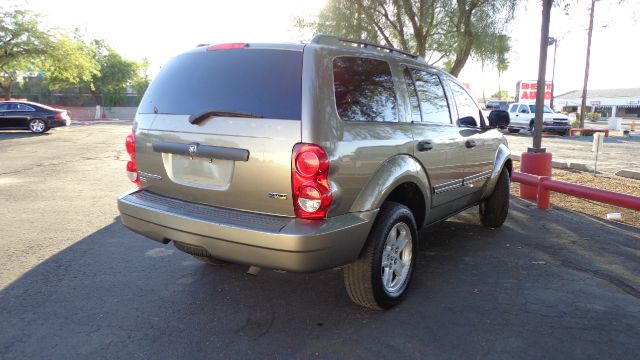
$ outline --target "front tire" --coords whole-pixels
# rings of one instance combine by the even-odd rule
[[[510,180],[508,170],[504,167],[491,195],[482,201],[479,205],[479,210],[481,223],[485,226],[493,228],[500,227],[505,221],[508,215],[510,195]]]
[[[45,132],[48,130],[46,125],[44,121],[40,119],[33,119],[29,121],[28,126],[32,133],[40,134]]]
[[[414,216],[406,206],[397,203],[387,202],[382,206],[367,240],[363,253],[359,259],[344,268],[344,280],[346,289],[349,296],[356,304],[375,310],[387,309],[397,304],[405,294],[409,286],[415,266],[417,251],[417,230]]]
[[[514,128],[508,128],[508,132],[511,133],[519,133],[520,131],[520,129]]]

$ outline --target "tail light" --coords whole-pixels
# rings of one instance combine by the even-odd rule
[[[141,184],[139,179],[138,168],[135,153],[135,135],[132,133],[126,137],[125,144],[126,150],[130,157],[130,159],[126,165],[126,169],[127,177],[135,184],[141,189]]]
[[[332,195],[328,181],[329,160],[326,153],[322,147],[312,144],[296,144],[293,149],[292,160],[292,188],[294,207],[294,211],[297,217],[308,219],[320,219],[325,218],[332,201]]]
[[[62,118],[62,113],[56,113],[53,117],[56,119],[58,119]]]

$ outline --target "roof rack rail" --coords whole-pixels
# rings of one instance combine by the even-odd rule
[[[315,44],[338,45],[341,43],[355,44],[364,48],[371,47],[379,49],[386,50],[390,53],[396,53],[415,59],[419,58],[419,55],[418,55],[392,47],[372,43],[367,41],[342,38],[330,35],[317,35],[310,41]]]

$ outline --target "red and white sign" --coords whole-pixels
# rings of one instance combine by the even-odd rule
[[[538,90],[537,81],[533,80],[528,81],[526,80],[522,80],[517,82],[517,92],[518,96],[515,102],[521,102],[525,103],[530,102],[535,102]],[[545,104],[549,104],[551,98],[552,82],[548,81],[545,83],[544,96]]]

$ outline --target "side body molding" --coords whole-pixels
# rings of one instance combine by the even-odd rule
[[[506,166],[509,171],[509,175],[511,176],[511,170],[512,170],[510,157],[511,153],[510,149],[504,144],[500,144],[496,152],[494,163],[491,176],[487,183],[484,191],[482,195],[483,200],[492,193],[495,186],[503,168]]]
[[[427,214],[431,206],[431,198],[430,183],[426,172],[416,159],[408,155],[397,155],[390,158],[383,163],[361,191],[351,207],[350,212],[360,212],[379,209],[383,202],[396,187],[404,183],[413,183],[419,187],[425,199],[425,207]]]

